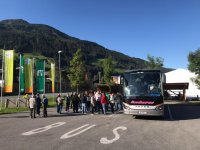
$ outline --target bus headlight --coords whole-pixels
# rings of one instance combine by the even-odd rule
[[[129,111],[130,107],[125,103],[123,103],[123,107],[124,109],[128,109]]]
[[[157,104],[155,109],[158,111],[164,110],[163,109],[163,104],[159,104],[158,106]]]

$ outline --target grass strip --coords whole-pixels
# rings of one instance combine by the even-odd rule
[[[1,111],[0,109],[0,114],[7,114],[16,113],[20,112],[29,111],[29,109],[30,108],[26,107],[22,106],[24,107],[7,107],[9,108],[2,107]],[[48,107],[55,107],[56,106],[56,102],[52,100],[54,99],[53,98],[49,98],[48,101]]]

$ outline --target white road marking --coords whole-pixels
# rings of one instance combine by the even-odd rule
[[[170,118],[170,120],[173,120],[173,117],[171,111],[169,107],[169,105],[167,106]]]
[[[108,140],[107,137],[104,137],[100,139],[100,143],[105,144],[110,144],[116,141],[120,138],[120,136],[117,131],[117,130],[122,129],[123,130],[127,130],[127,127],[121,126],[119,127],[118,127],[114,129],[113,128],[113,132],[115,136],[115,138],[114,139]]]
[[[44,132],[48,130],[53,128],[58,127],[65,124],[65,122],[59,122],[52,124],[44,127],[32,130],[21,134],[22,135],[31,135],[39,133]]]
[[[68,132],[60,137],[60,139],[64,139],[71,138],[72,137],[80,134],[96,126],[95,124],[90,126],[88,125],[90,124],[86,124],[84,125],[69,132]],[[79,132],[76,132],[76,131],[80,130]],[[84,128],[86,129],[81,130],[83,128]],[[86,126],[87,128],[85,128]],[[75,131],[76,133],[74,133]],[[88,126],[90,127],[87,127]],[[73,133],[75,134],[72,134]]]

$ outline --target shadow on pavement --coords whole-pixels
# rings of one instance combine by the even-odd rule
[[[59,113],[55,114],[51,114],[47,117],[59,117],[74,116],[83,116],[92,115],[92,113],[89,113],[83,114],[80,112],[76,113],[70,112],[68,113],[64,112],[60,114]],[[110,112],[107,112],[106,116],[107,115],[114,115]],[[97,115],[105,115],[101,113],[100,114],[96,113],[95,114],[94,112],[94,116]],[[116,114],[123,114],[123,112],[115,112],[117,113],[113,113]]]
[[[29,116],[25,115],[27,116],[6,116],[0,117],[1,118],[29,118]]]
[[[165,115],[163,117],[149,116],[137,116],[133,118],[137,119],[150,120],[167,121],[176,121],[185,120],[200,119],[200,107],[199,105],[177,104],[165,104]]]
[[[55,113],[57,112],[52,109],[50,107],[48,113],[48,118],[59,117],[77,116],[89,116],[93,113],[89,113],[83,114],[79,111],[78,113],[70,112],[62,112],[61,114],[59,113]],[[30,112],[28,111],[26,112],[10,113],[6,114],[2,114],[1,113],[0,118],[30,118]],[[123,114],[123,112],[122,111],[118,111],[113,114]],[[103,115],[102,112],[99,114],[95,112],[94,116]],[[43,118],[42,115],[42,111],[43,111],[41,108],[41,113],[40,117],[35,116],[37,117],[35,118]],[[110,112],[111,111],[107,112],[106,116],[110,115],[114,115]]]
[[[170,120],[177,121],[181,120],[185,120],[200,119],[200,107],[199,105],[189,104],[170,104],[166,105],[169,116],[170,116]]]

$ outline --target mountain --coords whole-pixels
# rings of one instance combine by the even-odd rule
[[[144,68],[145,67],[144,63],[145,61],[141,59],[137,58],[132,58],[128,56],[118,52],[111,50],[107,49],[104,47],[93,42],[78,39],[70,36],[62,32],[61,32],[54,28],[47,25],[37,24],[31,24],[26,21],[19,19],[13,20],[15,19],[6,20],[0,21],[0,48],[11,49],[15,48],[16,52],[26,53],[39,54],[44,56],[53,58],[58,61],[58,51],[62,49],[61,62],[61,67],[64,68],[68,66],[71,59],[78,48],[81,48],[83,52],[86,64],[88,69],[93,71],[94,73],[98,72],[94,64],[96,64],[97,60],[107,58],[105,57],[111,56],[116,63],[116,67],[123,70],[130,69]]]
[[[0,49],[15,49],[15,52],[20,53],[29,53],[35,56],[37,55],[48,58],[54,59],[58,65],[58,51],[62,49],[61,58],[61,66],[62,70],[66,69],[69,64],[69,62],[72,58],[74,53],[80,48],[82,49],[87,69],[91,77],[97,75],[98,71],[102,71],[102,68],[98,64],[99,60],[101,60],[110,56],[111,56],[115,63],[115,67],[118,72],[125,70],[145,68],[145,61],[141,59],[137,58],[133,58],[113,50],[106,49],[106,48],[93,42],[82,40],[70,36],[54,28],[47,25],[37,24],[32,24],[24,20],[20,19],[11,19],[7,20],[0,21]]]
[[[14,49],[16,53],[23,53],[25,57],[32,57],[47,60],[46,71],[48,71],[50,67],[50,62],[55,62],[58,67],[58,50],[62,50],[61,57],[62,82],[64,84],[62,87],[69,88],[66,79],[66,73],[69,63],[77,49],[81,48],[84,56],[86,67],[88,77],[92,77],[93,81],[98,79],[98,71],[102,72],[101,60],[111,56],[115,64],[115,69],[117,74],[125,70],[136,69],[140,69],[145,68],[145,61],[139,58],[133,58],[113,50],[110,50],[96,43],[79,39],[68,35],[54,28],[47,25],[37,24],[32,24],[24,20],[20,19],[11,19],[7,20],[0,21],[0,49]],[[18,72],[17,69],[14,73],[14,82],[18,83]],[[17,68],[19,65],[19,58],[15,59],[14,68]],[[163,68],[161,69],[165,72],[173,69]],[[18,86],[16,83],[14,91],[17,91]],[[45,85],[47,86],[46,90],[50,91],[49,85]],[[58,81],[59,76],[56,76]],[[66,81],[65,84],[63,81]],[[1,65],[2,60],[0,64]]]

